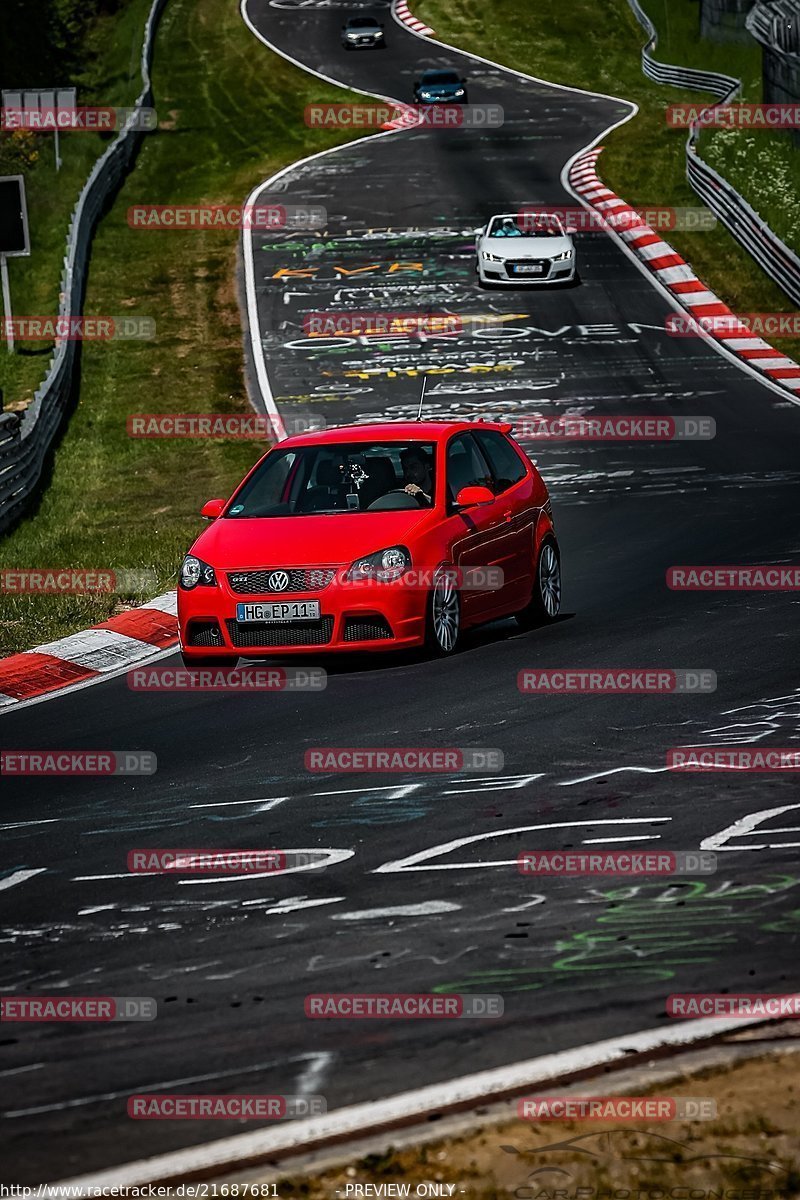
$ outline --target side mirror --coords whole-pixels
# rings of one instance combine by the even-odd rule
[[[207,520],[214,520],[220,516],[225,506],[226,501],[222,499],[211,499],[204,504],[201,510],[201,516]]]
[[[494,502],[495,497],[489,488],[481,485],[470,485],[463,488],[458,492],[455,503],[456,509],[462,509],[479,506],[483,506]]]

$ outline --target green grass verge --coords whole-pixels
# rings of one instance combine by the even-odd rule
[[[152,342],[114,341],[83,344],[81,399],[55,456],[54,471],[38,507],[0,542],[0,568],[69,567],[135,569],[152,571],[157,584],[145,595],[124,597],[4,596],[0,621],[0,654],[27,648],[107,618],[124,602],[140,602],[174,585],[177,564],[201,525],[197,512],[203,499],[226,495],[265,447],[255,442],[130,439],[126,433],[126,416],[139,412],[250,412],[244,384],[241,321],[234,288],[238,235],[234,232],[155,232],[130,229],[126,209],[136,203],[241,202],[256,184],[287,163],[353,136],[304,126],[303,107],[313,100],[346,101],[348,93],[324,85],[266,50],[249,32],[231,0],[169,0],[157,37],[153,80],[161,130],[147,137],[134,169],[94,239],[87,296],[86,313],[147,315],[156,321],[157,335]]]
[[[531,21],[529,0],[497,0],[489,7],[481,0],[415,0],[413,13],[433,27],[438,38],[552,81],[624,97],[639,104],[638,115],[608,136],[598,169],[605,183],[633,206],[695,207],[701,202],[685,180],[684,130],[669,128],[664,118],[666,105],[703,100],[702,94],[652,84],[641,73],[640,54],[644,33],[624,0],[574,0],[549,9],[547,21]],[[704,281],[737,312],[792,312],[791,302],[726,230],[719,225],[710,231],[668,231],[666,238]],[[760,98],[760,51],[757,46],[719,45],[700,40],[697,0],[646,0],[645,6],[659,33],[659,60],[718,70],[743,78],[745,97]],[[800,357],[800,338],[775,338],[774,345],[793,357]],[[703,137],[704,155],[710,143],[726,145],[725,131]],[[741,160],[737,183],[757,172]],[[773,143],[786,140],[786,135],[750,134]],[[797,151],[793,169],[800,170]]]
[[[31,243],[31,256],[9,259],[9,279],[13,313],[18,316],[33,315],[56,316],[68,227],[73,208],[96,160],[106,151],[112,136],[89,132],[69,132],[59,134],[62,168],[56,172],[54,135],[25,132],[25,137],[0,135],[0,174],[24,174]],[[78,90],[78,106],[131,106],[141,90],[140,59],[144,24],[152,0],[128,0],[127,6],[114,15],[99,16],[90,26],[84,48],[86,70],[72,79]],[[6,409],[19,410],[27,406],[45,376],[53,349],[53,342],[19,341],[14,355],[8,355],[4,344],[0,345],[0,381]]]

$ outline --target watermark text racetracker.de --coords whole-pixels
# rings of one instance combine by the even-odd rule
[[[0,328],[4,337],[12,337],[18,341],[60,341],[153,340],[156,336],[156,323],[153,318],[141,316],[73,316],[26,315],[0,318]]]
[[[605,212],[576,206],[545,206],[525,204],[518,211],[517,220],[522,230],[534,232],[543,225],[558,220],[566,231],[578,233],[593,232],[606,232],[610,229],[618,233],[644,226],[661,231],[705,231],[715,229],[716,217],[709,209],[703,206],[670,207],[662,206],[646,206],[635,209],[626,206],[618,211],[608,208]]]
[[[26,996],[7,996],[0,998],[0,1022],[50,1022],[73,1023],[129,1021],[153,1021],[157,1015],[157,1001],[151,997],[66,996],[62,995]]]
[[[707,875],[717,871],[717,855],[707,851],[657,851],[653,850],[585,851],[540,851],[528,850],[520,853],[517,858],[518,870],[523,875],[573,877],[586,875],[593,876],[644,876]]]
[[[800,771],[800,749],[772,747],[756,745],[705,746],[673,748],[667,751],[666,762],[668,770],[679,772],[713,772],[732,771],[762,773],[776,771]]]
[[[135,874],[183,874],[220,875],[275,874],[309,868],[324,869],[325,855],[319,852],[257,848],[253,849],[208,848],[200,849],[176,849],[139,848],[130,850],[127,856],[128,872]]]
[[[305,1013],[309,1019],[453,1019],[472,1018],[495,1019],[503,1016],[504,1004],[502,996],[495,994],[379,993],[319,993],[306,995],[304,1003]]]
[[[436,105],[363,103],[334,103],[317,102],[306,105],[304,112],[304,123],[311,128],[381,128],[387,125],[412,127],[423,126],[444,130],[454,130],[466,128],[491,129],[500,128],[504,122],[504,109],[497,103],[479,104],[441,103]]]
[[[134,668],[127,672],[127,685],[130,690],[148,692],[184,692],[189,691],[275,693],[319,692],[327,687],[327,672],[322,668],[243,666],[234,668],[224,667],[211,667],[195,668],[156,664],[149,666]]]
[[[706,668],[684,669],[654,667],[644,668],[582,668],[570,667],[566,668],[527,668],[519,671],[517,680],[519,692],[544,695],[583,694],[649,694],[708,693],[716,691],[717,677],[715,672]]]
[[[141,203],[129,207],[127,211],[127,224],[134,229],[153,232],[173,231],[178,232],[198,231],[202,232],[251,229],[265,232],[285,230],[323,230],[327,224],[327,211],[322,205],[292,205],[276,204],[246,205],[212,204],[170,205]]]
[[[305,751],[304,764],[307,771],[322,773],[440,773],[472,771],[494,773],[501,771],[504,764],[504,753],[497,748],[387,747],[370,748],[364,747],[316,747]]]
[[[130,1118],[141,1120],[278,1120],[324,1115],[327,1111],[326,1098],[320,1095],[210,1094],[144,1094],[131,1095],[127,1101],[127,1113]]]
[[[795,337],[800,335],[800,312],[752,312],[697,316],[672,313],[665,317],[665,329],[670,337],[699,337],[707,334],[723,338],[756,336],[767,337]]]
[[[668,568],[665,579],[669,589],[676,591],[800,591],[800,565],[768,564],[701,564],[697,565],[678,565]]]
[[[110,132],[127,128],[147,132],[155,130],[158,124],[156,109],[150,108],[134,108],[103,106],[66,106],[32,107],[8,105],[0,109],[0,129],[7,131],[25,129],[37,132]]]
[[[103,750],[86,751],[70,750],[19,750],[8,749],[0,751],[0,776],[138,776],[155,774],[157,767],[157,758],[153,751],[125,751]]]
[[[141,413],[129,415],[125,423],[129,437],[146,439],[197,438],[223,438],[263,440],[277,440],[276,430],[267,415],[252,413],[229,414],[198,413]],[[288,436],[324,429],[326,423],[323,417],[316,415],[312,417],[288,417],[284,419],[284,428]]]
[[[75,594],[79,595],[104,594],[126,594],[140,592],[155,586],[157,581],[156,572],[150,569],[132,570],[69,568],[6,568],[0,570],[0,594]]]
[[[519,439],[550,441],[586,441],[590,442],[643,441],[649,442],[706,441],[716,437],[716,422],[711,416],[692,416],[674,417],[647,415],[611,415],[594,417],[565,415],[512,418],[514,436]]]
[[[632,1120],[667,1121],[682,1120],[714,1120],[717,1115],[716,1101],[711,1097],[636,1096],[561,1096],[522,1097],[517,1102],[517,1119],[535,1121],[616,1120],[626,1122]]]
[[[751,1017],[756,1020],[796,1018],[800,1017],[800,994],[748,993],[687,993],[668,995],[666,1003],[666,1012],[669,1017],[681,1019],[696,1019],[701,1017],[734,1018]]]

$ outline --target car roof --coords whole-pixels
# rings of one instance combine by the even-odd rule
[[[433,441],[442,442],[456,432],[473,430],[477,427],[507,433],[512,428],[510,423],[465,420],[444,422],[419,420],[413,421],[336,426],[291,437],[279,443],[280,447],[338,443],[343,441],[356,442],[369,442],[379,440],[386,442]]]

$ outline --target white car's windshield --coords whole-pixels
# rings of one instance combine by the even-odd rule
[[[562,231],[557,222],[551,218],[529,214],[521,214],[517,216],[506,216],[494,218],[489,228],[488,236],[493,238],[506,237],[558,237],[564,236]]]

